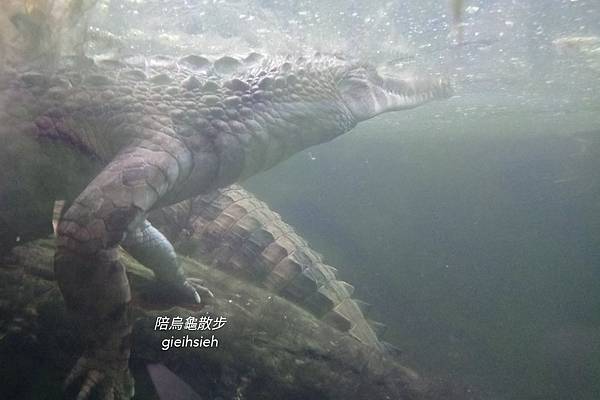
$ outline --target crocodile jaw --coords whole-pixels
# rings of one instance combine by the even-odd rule
[[[356,119],[360,122],[374,117],[382,113],[413,108],[433,100],[439,100],[451,97],[453,92],[449,83],[442,79],[409,77],[403,78],[387,76],[381,76],[374,70],[366,71],[362,73],[344,78],[338,83],[344,101]]]

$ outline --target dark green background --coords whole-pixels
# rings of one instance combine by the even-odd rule
[[[402,127],[403,115],[361,126],[354,132],[331,143],[296,156],[287,163],[249,181],[245,185],[282,214],[333,265],[341,269],[340,275],[357,287],[356,296],[374,304],[376,318],[389,326],[386,338],[404,350],[406,361],[420,369],[470,386],[493,399],[597,400],[600,396],[600,186],[599,181],[600,131],[577,132],[578,123],[567,136],[559,125],[555,133],[523,121],[517,132],[519,114],[487,120],[432,121],[415,130]],[[432,117],[429,109],[415,114],[405,114],[412,120]],[[454,130],[445,131],[445,122]]]

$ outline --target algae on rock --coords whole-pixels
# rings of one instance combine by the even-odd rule
[[[164,363],[199,393],[203,399],[224,398],[255,399],[429,399],[428,385],[409,369],[402,366],[397,361],[362,344],[348,335],[338,331],[286,300],[187,258],[180,258],[189,276],[203,279],[216,297],[202,309],[195,310],[162,304],[155,299],[152,273],[123,252],[121,260],[127,265],[129,280],[135,294],[132,309],[134,324],[132,366],[139,398],[156,398],[143,367],[149,363]],[[61,295],[53,279],[52,267],[54,248],[52,240],[42,240],[14,248],[12,259],[0,264],[0,363],[0,372],[8,378],[0,389],[4,394],[36,399],[36,390],[43,391],[45,399],[54,392],[59,399],[61,379],[79,352],[81,344],[65,310]],[[186,318],[190,316],[225,317],[227,322],[221,329],[212,331],[174,330],[155,330],[155,323],[158,316]],[[215,335],[219,344],[216,348],[196,347],[161,349],[162,340],[182,338],[186,335],[191,339]]]

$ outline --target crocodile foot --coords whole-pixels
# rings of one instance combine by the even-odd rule
[[[215,297],[211,290],[204,285],[204,280],[197,278],[187,278],[185,286],[190,286],[195,291],[199,301],[200,302],[208,303],[211,299]]]
[[[77,362],[71,371],[64,384],[64,388],[68,396],[73,392],[73,397],[77,400],[84,400],[88,399],[93,391],[97,393],[97,398],[103,400],[128,400],[132,398],[134,394],[134,382],[126,363],[116,362],[107,362],[94,357],[83,355]],[[82,381],[80,386],[73,385],[75,381]]]
[[[206,300],[214,297],[213,293],[208,288],[203,285],[203,280],[195,278],[187,278],[182,285],[168,285],[167,289],[171,291],[171,298],[179,305],[185,306],[186,305],[197,305],[206,303]]]
[[[203,281],[195,278],[188,278],[181,284],[170,283],[157,281],[148,288],[142,295],[144,303],[168,305],[174,305],[186,307],[192,307],[203,306],[208,303],[215,296],[207,287],[203,286]]]

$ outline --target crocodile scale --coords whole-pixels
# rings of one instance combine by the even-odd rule
[[[274,211],[265,203],[237,184],[152,212],[149,220],[168,237],[179,253],[196,258],[227,273],[259,285],[294,302],[338,329],[347,332],[363,343],[380,349],[382,345],[377,338],[376,331],[381,331],[382,324],[367,320],[363,314],[367,304],[351,298],[355,288],[348,283],[336,279],[336,269],[324,263],[321,256]]]
[[[84,400],[97,391],[102,399],[131,399],[133,386],[128,366],[132,325],[129,315],[131,295],[125,269],[117,254],[120,246],[142,264],[153,270],[160,287],[180,305],[197,306],[211,292],[198,282],[187,278],[168,239],[146,219],[149,212],[227,187],[274,166],[306,148],[327,142],[351,130],[359,123],[386,112],[404,110],[452,95],[448,83],[438,78],[380,74],[375,67],[365,62],[318,54],[308,57],[267,57],[254,53],[244,57],[211,58],[202,56],[99,59],[65,57],[50,65],[22,65],[0,73],[0,204],[0,256],[21,242],[43,237],[52,231],[51,212],[57,199],[65,199],[67,206],[58,223],[54,272],[65,302],[87,346],[65,383],[78,389],[78,400]],[[376,343],[371,329],[358,316],[358,302],[349,300],[350,288],[335,279],[334,273],[304,243],[283,234],[286,224],[277,229],[245,229],[249,236],[237,256],[259,251],[267,258],[263,262],[237,261],[235,257],[227,258],[227,245],[219,253],[214,262],[255,268],[250,276],[275,292],[289,298],[367,343]],[[209,226],[215,230],[247,212],[242,200],[219,216],[217,212]],[[237,219],[239,228],[256,217]],[[235,201],[234,193],[223,195],[223,202]],[[201,213],[209,216],[211,206]]]

